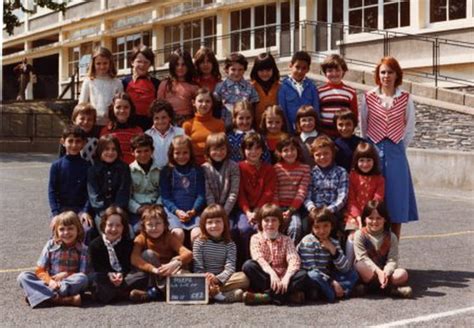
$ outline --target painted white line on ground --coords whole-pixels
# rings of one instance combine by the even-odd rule
[[[1,273],[19,272],[26,271],[34,271],[35,269],[35,267],[29,267],[27,268],[23,268],[7,269],[1,269],[0,272]]]
[[[469,230],[467,231],[456,232],[440,234],[424,235],[403,236],[401,238],[402,240],[411,239],[421,239],[438,238],[445,237],[458,236],[468,234],[473,234],[474,232]]]
[[[2,170],[7,169],[22,169],[29,168],[27,169],[36,168],[41,168],[48,167],[52,164],[50,163],[47,163],[43,164],[26,165],[8,166],[1,166],[0,164],[0,167]]]
[[[474,195],[472,191],[463,191],[466,196],[460,195],[457,191],[457,194],[450,190],[448,190],[445,192],[433,192],[426,190],[421,190],[423,191],[418,191],[417,190],[416,195],[423,197],[433,198],[438,199],[444,199],[449,198],[450,201],[457,201],[466,202],[464,201],[472,202],[474,199]]]
[[[373,328],[383,328],[396,327],[410,324],[420,322],[429,321],[441,318],[446,317],[452,316],[468,312],[474,311],[474,307],[467,307],[469,308],[464,308],[450,311],[433,314],[426,315],[417,317],[410,319],[406,319],[392,322],[378,325],[370,326]]]

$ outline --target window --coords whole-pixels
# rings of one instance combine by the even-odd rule
[[[69,76],[73,75],[76,71],[76,66],[79,70],[80,77],[86,75],[92,55],[93,49],[99,46],[100,42],[88,42],[82,44],[78,46],[72,47],[68,49],[68,68]]]
[[[466,18],[467,7],[466,4],[467,0],[430,0],[430,23],[459,19]]]
[[[270,47],[276,45],[276,3],[265,5],[231,12],[231,51],[234,52]],[[282,16],[286,14],[282,10]],[[253,40],[252,37],[252,31],[253,33]]]
[[[349,0],[349,25],[351,25],[349,32],[352,33],[358,33],[362,32],[365,28],[374,29],[378,29],[378,0]]]
[[[399,27],[409,26],[410,22],[410,0],[384,0],[384,4],[383,8],[384,12],[384,29],[398,28]]]
[[[145,31],[143,32],[137,33],[119,37],[113,38],[112,45],[112,51],[117,69],[123,69],[130,68],[129,58],[133,50],[133,48],[141,44],[148,46],[152,45],[151,44],[151,31]]]
[[[182,48],[190,52],[192,56],[202,46],[209,47],[215,51],[216,37],[216,17],[214,16],[204,18],[165,27],[165,34],[164,51],[167,56],[177,48]]]

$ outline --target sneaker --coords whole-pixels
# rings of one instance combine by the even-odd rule
[[[135,303],[140,303],[147,302],[151,299],[150,298],[147,292],[142,290],[134,289],[130,292],[129,297],[130,301],[134,302]]]
[[[358,283],[360,284],[355,285],[351,293],[351,297],[362,297],[366,295],[368,290],[368,287],[364,284]]]
[[[267,293],[258,293],[246,292],[244,293],[243,294],[243,300],[246,305],[253,305],[268,304],[271,302],[271,298],[269,294]]]
[[[231,291],[223,293],[222,294],[224,297],[223,302],[227,303],[242,302],[244,293],[242,289],[236,289]]]
[[[70,306],[80,307],[82,304],[81,296],[78,293],[77,295],[69,296],[62,296],[56,295],[52,300],[53,304],[59,305]]]
[[[412,288],[409,286],[401,286],[399,287],[395,287],[391,288],[390,292],[391,296],[403,298],[412,298],[413,294],[412,292]]]
[[[304,304],[305,300],[305,296],[304,292],[300,291],[295,291],[289,295],[289,302],[295,304]]]

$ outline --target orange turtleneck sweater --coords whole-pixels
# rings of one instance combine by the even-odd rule
[[[193,152],[196,160],[196,164],[199,165],[203,164],[205,161],[204,153],[206,141],[207,137],[212,133],[225,132],[225,128],[224,123],[222,120],[214,118],[212,115],[212,111],[211,111],[205,115],[201,115],[200,113],[196,112],[195,117],[184,122],[182,126],[186,134],[191,138],[193,147]]]

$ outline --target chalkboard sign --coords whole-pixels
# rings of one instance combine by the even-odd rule
[[[174,275],[167,278],[167,303],[174,304],[207,304],[209,299],[208,290],[208,284],[204,274],[183,274],[179,275]]]

